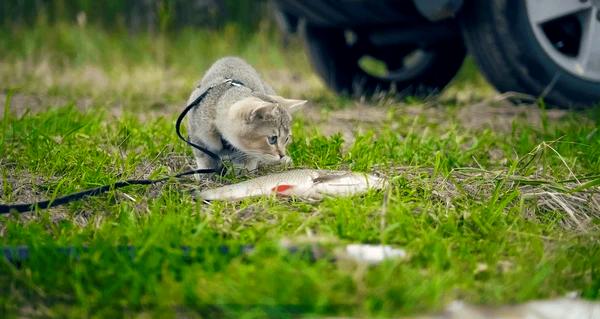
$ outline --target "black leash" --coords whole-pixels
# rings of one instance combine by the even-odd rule
[[[46,247],[42,246],[31,249],[27,246],[0,246],[0,262],[3,258],[8,262],[16,266],[20,266],[30,260],[34,251],[45,256],[53,255],[67,259],[78,259],[85,256],[89,256],[99,251],[97,248],[85,245],[81,246]],[[184,259],[191,261],[204,261],[207,255],[216,253],[224,256],[237,257],[249,254],[257,250],[254,244],[245,244],[243,245],[221,245],[212,247],[208,246],[199,247],[183,246],[178,247],[179,252]],[[324,257],[334,262],[334,259],[326,256],[319,246],[307,244],[301,244],[297,245],[289,245],[282,248],[290,254],[306,257],[313,262]],[[112,251],[129,258],[133,261],[139,253],[140,247],[129,245],[121,245],[113,247]],[[155,247],[154,250],[161,249]]]
[[[176,132],[179,138],[191,146],[205,153],[220,164],[217,168],[188,170],[174,175],[152,180],[153,179],[134,179],[116,182],[112,184],[104,185],[99,187],[78,192],[67,195],[51,200],[38,201],[33,203],[13,204],[6,205],[0,203],[0,214],[7,214],[14,211],[15,212],[22,213],[35,210],[36,208],[43,209],[49,208],[65,204],[73,201],[82,199],[86,197],[99,195],[108,191],[133,185],[150,185],[160,183],[168,180],[172,178],[180,178],[188,175],[216,173],[222,175],[226,173],[226,167],[220,157],[215,153],[197,144],[192,142],[181,134],[181,123],[189,111],[201,103],[213,88],[223,85],[230,86],[245,86],[242,82],[232,79],[228,79],[221,83],[210,87],[190,103],[186,107],[179,116],[176,122]]]
[[[213,251],[223,255],[238,256],[244,254],[250,253],[255,250],[253,245],[245,245],[237,246],[221,245],[207,249],[199,248],[195,249],[189,246],[179,246],[182,257],[189,258],[196,254],[200,258],[204,255]],[[36,251],[41,252],[45,255],[55,255],[64,257],[77,259],[85,255],[89,255],[98,251],[96,248],[83,245],[85,246],[41,247],[36,247]],[[19,265],[29,260],[33,250],[26,246],[2,246],[0,249],[0,261],[3,256],[5,260],[15,265]],[[133,260],[138,253],[139,247],[128,245],[122,245],[113,247],[114,252],[128,256]],[[294,252],[292,249],[288,251]]]

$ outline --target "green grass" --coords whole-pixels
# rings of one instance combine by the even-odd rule
[[[511,175],[557,181],[600,173],[600,113],[597,107],[581,113],[565,111],[558,120],[542,109],[537,125],[518,117],[506,128],[472,127],[460,117],[472,99],[482,101],[491,90],[468,64],[460,77],[435,107],[426,107],[418,100],[372,102],[370,108],[385,112],[375,123],[351,121],[355,140],[345,142],[341,134],[324,135],[327,122],[314,121],[305,113],[295,118],[290,153],[296,166],[380,172],[392,178],[388,194],[376,192],[349,198],[330,198],[315,204],[269,198],[208,205],[194,201],[189,191],[197,184],[193,180],[173,181],[153,187],[132,187],[46,211],[0,217],[0,245],[26,245],[31,248],[30,259],[19,267],[0,260],[0,312],[5,317],[33,316],[56,317],[175,316],[204,317],[281,317],[298,315],[371,316],[406,315],[439,310],[456,298],[478,304],[494,305],[558,296],[574,291],[589,299],[600,299],[600,237],[595,218],[582,230],[563,226],[564,213],[549,210],[523,197],[524,190],[505,176]],[[0,39],[0,77],[3,88],[14,94],[0,122],[0,201],[9,202],[48,198],[128,178],[158,177],[187,169],[192,160],[191,151],[174,135],[174,122],[195,81],[215,58],[228,54],[242,55],[270,78],[281,72],[296,73],[300,81],[274,83],[279,91],[310,99],[325,121],[355,107],[355,102],[329,94],[312,74],[297,42],[283,49],[276,38],[260,34],[249,40],[239,40],[231,29],[218,34],[190,30],[170,36],[131,36],[61,25],[51,30],[19,29]],[[281,239],[296,239],[308,234],[335,238],[342,242],[383,243],[405,248],[410,258],[370,267],[321,259],[314,261],[302,254],[291,254],[278,247]],[[65,246],[90,246],[94,251],[70,259],[52,249]],[[465,167],[505,174],[496,179],[474,174],[462,179],[454,173]],[[139,248],[134,258],[114,247],[134,245]],[[245,245],[256,245],[256,250],[248,255],[235,252]],[[42,101],[18,102],[21,96],[38,96]],[[180,246],[191,246],[191,253],[184,256]],[[100,74],[85,79],[86,69]],[[459,186],[450,192],[445,181]],[[461,94],[471,94],[467,104]],[[228,253],[221,250],[224,245],[232,247]]]

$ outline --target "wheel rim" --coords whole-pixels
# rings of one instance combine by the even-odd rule
[[[391,61],[379,57],[375,55],[367,54],[361,56],[358,61],[359,67],[365,73],[376,78],[392,82],[408,81],[414,78],[423,72],[431,63],[433,59],[433,53],[420,49],[416,49],[403,56],[396,57],[395,60]],[[385,68],[382,70],[375,71],[368,65],[373,62],[376,61]],[[371,63],[362,63],[366,60]]]
[[[344,33],[344,40],[352,55],[356,58],[357,67],[367,75],[384,81],[393,82],[409,81],[421,74],[432,62],[434,57],[432,52],[420,48],[416,46],[382,47],[374,47],[370,45],[366,46],[359,41],[359,35],[347,29]]]
[[[570,73],[589,80],[600,82],[600,0],[526,0],[527,15],[535,36],[543,49],[553,61]]]

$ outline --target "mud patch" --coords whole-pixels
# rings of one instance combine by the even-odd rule
[[[481,102],[467,105],[461,108],[457,114],[457,119],[463,127],[470,129],[477,130],[488,128],[494,131],[501,132],[510,132],[515,121],[519,121],[527,123],[533,127],[540,128],[542,125],[544,117],[549,121],[558,121],[566,116],[570,113],[566,110],[552,109],[543,111],[535,105],[531,104],[515,104],[509,101],[505,95],[499,95],[491,99],[487,99]]]
[[[0,179],[0,190],[2,190],[2,194],[0,194],[0,199],[5,202],[8,201],[16,201],[25,203],[43,200],[42,196],[44,196],[40,190],[41,185],[56,184],[61,178],[50,176],[44,176],[44,177],[25,171],[18,171],[7,169],[2,179]]]
[[[324,109],[315,104],[309,104],[302,112],[300,116],[312,125],[316,126],[319,132],[327,136],[340,133],[344,139],[346,148],[354,142],[356,135],[367,130],[373,130],[377,133],[377,128],[385,124],[390,124],[393,129],[397,123],[407,119],[420,118],[425,124],[435,124],[438,129],[449,128],[454,125],[473,131],[488,129],[500,133],[510,133],[516,122],[535,128],[541,128],[545,123],[552,124],[561,122],[570,116],[577,116],[580,121],[592,121],[586,117],[567,110],[557,109],[543,110],[533,103],[514,103],[510,101],[511,94],[502,94],[474,103],[462,106],[446,105],[438,99],[431,99],[419,104],[409,104],[394,102],[367,104],[369,103],[356,102],[343,108],[334,110]]]
[[[33,114],[68,105],[73,105],[83,111],[89,110],[92,105],[93,101],[91,98],[72,100],[62,97],[57,96],[16,93],[12,93],[10,96],[9,110],[11,115],[17,117],[21,117],[28,113],[33,113]],[[0,92],[0,117],[4,117],[5,104],[9,95],[7,92]]]
[[[367,130],[375,128],[380,125],[389,118],[388,116],[389,108],[373,106],[361,103],[355,103],[354,105],[338,110],[325,110],[316,105],[311,103],[302,112],[301,117],[312,125],[315,125],[320,133],[326,136],[330,136],[336,134],[341,134],[344,141],[343,149],[346,149],[354,143],[356,135],[362,133]]]
[[[280,95],[291,98],[297,98],[308,95],[315,90],[322,89],[323,87],[318,78],[314,75],[307,75],[296,72],[294,72],[284,69],[274,69],[263,72],[264,81],[272,86],[276,92]]]

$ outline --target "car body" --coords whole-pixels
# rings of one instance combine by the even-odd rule
[[[600,102],[600,0],[405,0],[326,0],[320,1],[274,0],[278,24],[287,32],[299,31],[304,39],[309,57],[316,71],[335,92],[359,96],[370,96],[380,91],[395,92],[400,95],[427,95],[440,91],[457,73],[467,53],[471,54],[484,75],[500,92],[515,91],[543,99],[551,105],[563,107],[587,107]]]

